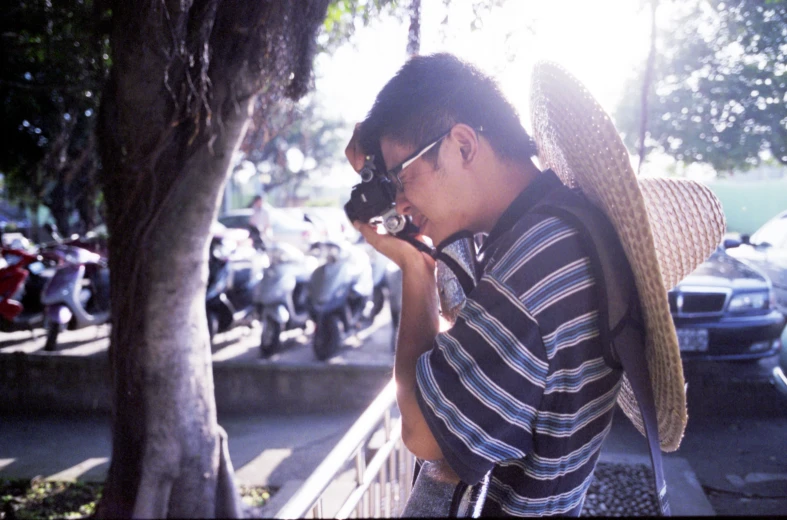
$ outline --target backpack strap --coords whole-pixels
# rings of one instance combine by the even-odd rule
[[[605,215],[577,192],[566,190],[554,190],[535,207],[534,211],[561,218],[576,228],[584,248],[590,259],[591,268],[595,277],[599,307],[599,320],[600,338],[604,347],[604,358],[608,365],[615,368],[622,367],[637,400],[643,421],[654,474],[654,484],[661,514],[665,516],[671,516],[659,442],[656,410],[645,353],[645,335],[639,300],[632,272],[613,227]]]

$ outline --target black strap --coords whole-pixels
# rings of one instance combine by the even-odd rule
[[[565,219],[577,229],[590,260],[593,271],[597,279],[596,285],[599,299],[599,316],[600,338],[605,346],[604,356],[609,366],[622,366],[639,406],[645,430],[654,476],[654,484],[661,514],[665,516],[671,516],[659,442],[657,416],[645,351],[644,327],[642,323],[635,283],[629,267],[613,229],[604,216],[600,218],[594,209],[577,207],[569,203],[570,195],[560,201],[568,204],[558,207],[550,205],[548,199],[536,206],[535,211]],[[608,287],[613,291],[611,295],[607,292]]]
[[[660,448],[655,405],[646,358],[643,353],[625,347],[635,343],[629,343],[629,335],[637,333],[637,329],[633,327],[626,327],[615,341],[616,345],[615,351],[622,364],[639,406],[645,429],[654,476],[654,484],[659,505],[662,516],[672,516],[668,499],[666,482],[664,477],[661,452]]]

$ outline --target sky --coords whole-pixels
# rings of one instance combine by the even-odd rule
[[[529,110],[530,70],[539,59],[556,61],[580,79],[609,113],[613,112],[622,95],[625,81],[646,59],[650,42],[650,11],[639,7],[641,2],[634,0],[568,0],[555,1],[510,0],[501,7],[493,8],[482,16],[483,27],[470,30],[473,17],[471,0],[452,0],[449,11],[440,1],[426,0],[422,4],[421,54],[447,51],[471,62],[497,79],[501,89],[518,110],[525,128],[529,129]],[[331,54],[319,55],[315,63],[315,94],[329,116],[347,121],[348,127],[364,118],[378,91],[406,60],[407,25],[390,17],[383,17],[356,31],[350,42]],[[325,181],[329,183],[353,184],[358,181],[351,169],[339,169]],[[447,17],[447,25],[440,23]]]

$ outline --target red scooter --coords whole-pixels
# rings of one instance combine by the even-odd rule
[[[44,307],[41,301],[41,293],[47,282],[53,277],[58,259],[46,252],[32,254],[23,250],[8,248],[2,248],[1,253],[7,265],[0,269],[0,332],[12,332],[22,330],[30,330],[44,326]]]

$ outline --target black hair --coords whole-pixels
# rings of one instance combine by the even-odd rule
[[[380,157],[379,143],[381,138],[386,137],[402,145],[417,148],[437,139],[457,123],[464,123],[476,129],[484,128],[482,134],[487,138],[492,148],[500,158],[518,162],[530,159],[538,153],[535,144],[520,122],[517,111],[501,92],[495,80],[471,65],[450,54],[438,54],[412,57],[381,90],[359,130],[360,145],[368,153]]]
[[[252,208],[255,202],[263,200],[263,199],[262,195],[258,195],[260,194],[254,196],[248,206],[248,208]]]

